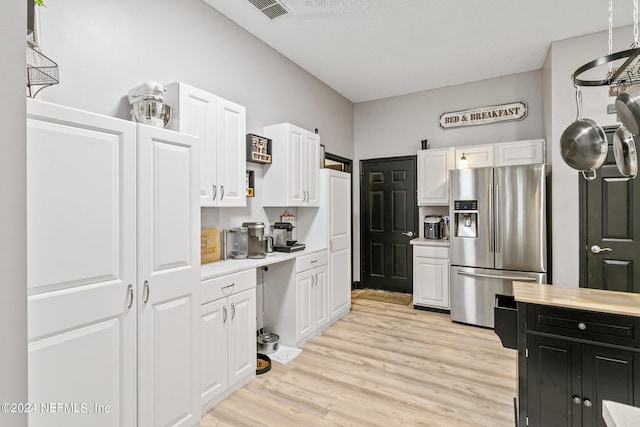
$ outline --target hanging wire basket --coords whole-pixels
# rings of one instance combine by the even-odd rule
[[[29,45],[27,45],[26,56],[27,86],[29,94],[29,97],[35,97],[39,91],[46,87],[59,83],[59,74],[58,65],[52,60]],[[34,86],[42,86],[33,93]]]

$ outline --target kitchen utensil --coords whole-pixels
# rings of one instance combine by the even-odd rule
[[[613,142],[614,153],[616,164],[621,174],[626,177],[636,178],[637,172],[637,155],[635,143],[633,135],[623,124],[615,132]]]
[[[173,108],[156,100],[144,100],[132,104],[132,115],[137,122],[148,124],[159,127],[166,127],[172,118]]]
[[[210,262],[219,261],[221,253],[220,248],[220,242],[219,233],[217,228],[207,228],[201,230],[201,264],[210,263]]]
[[[562,134],[560,140],[560,147],[561,155],[566,164],[573,168],[581,171],[585,179],[590,180],[595,179],[596,174],[595,170],[603,164],[606,159],[607,151],[607,142],[605,134],[601,126],[591,119],[581,119],[582,94],[581,91],[576,85],[576,93],[577,115],[576,120],[568,126]]]
[[[171,120],[173,109],[168,105],[164,104],[164,94],[166,89],[155,82],[146,82],[128,91],[128,101],[132,106],[131,116],[135,121],[159,127],[166,127]]]
[[[620,120],[625,127],[632,135],[640,135],[640,88],[635,88],[624,92],[622,92],[617,95],[615,103],[616,111]]]

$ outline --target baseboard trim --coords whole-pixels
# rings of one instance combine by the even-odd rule
[[[450,314],[450,310],[438,308],[415,305],[412,307],[417,310],[429,311],[434,312],[445,314]]]

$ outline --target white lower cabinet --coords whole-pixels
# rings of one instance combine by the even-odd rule
[[[279,335],[281,344],[294,347],[299,347],[322,331],[328,325],[327,252],[324,251],[302,256],[294,261],[280,263],[269,267],[269,271],[264,274],[265,286],[266,309],[264,315],[264,325],[269,331]]]
[[[449,310],[450,306],[449,301],[449,268],[450,264],[448,247],[442,247],[415,245],[413,259],[413,285],[414,305]]]
[[[200,214],[197,185],[199,144],[197,138],[35,100],[27,100],[27,186],[28,402],[39,405],[38,410],[29,413],[29,426],[196,426],[200,419],[198,362],[200,277],[199,234]]]
[[[255,377],[256,363],[256,270],[252,270],[228,275],[202,282],[201,329],[201,352],[200,363],[201,367],[200,398],[203,413]]]

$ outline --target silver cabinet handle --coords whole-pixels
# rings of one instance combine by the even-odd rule
[[[590,400],[586,399],[584,399],[584,403],[583,401],[584,406],[589,408],[590,407],[592,406],[592,402]]]
[[[233,302],[231,305],[232,312],[231,319],[233,320],[235,317],[236,310],[235,309],[235,305]]]
[[[212,186],[212,200],[215,200],[217,196],[217,187],[214,183]]]
[[[127,290],[129,298],[129,302],[127,308],[128,309],[130,309],[131,308],[133,304],[134,298],[133,286],[130,284],[129,283]]]
[[[236,285],[234,284],[236,283],[232,283],[232,284],[220,287],[222,288],[220,289],[225,289],[230,288]]]
[[[460,275],[471,277],[485,278],[498,279],[509,280],[513,280],[527,282],[536,282],[538,278],[528,277],[504,276],[487,274],[475,273],[471,273],[457,270],[459,271],[456,272]]]
[[[573,403],[579,405],[582,403],[582,402],[580,398],[581,397],[575,396],[573,398]]]
[[[221,188],[221,196],[220,200],[223,200],[224,196],[224,185],[221,184],[220,186]]]
[[[311,264],[316,263],[318,262],[318,261],[316,258],[315,260],[311,260],[310,263],[313,263]]]
[[[607,248],[609,247],[602,248],[597,245],[593,245],[590,249],[592,253],[597,254],[598,254],[602,252],[611,252],[614,250],[611,248]]]
[[[410,237],[413,237],[414,235],[415,234],[411,231],[405,231],[407,232],[402,232],[402,236],[403,235]]]
[[[587,327],[585,323],[581,322],[579,323],[578,324],[578,329],[585,331]]]
[[[226,306],[223,306],[223,324],[225,324],[227,320],[227,310]]]
[[[148,302],[150,295],[150,289],[148,280],[145,280],[144,283],[144,287],[145,297],[143,301],[146,304]]]
[[[329,250],[331,251],[332,249],[333,244],[332,246],[332,240],[330,240]]]

